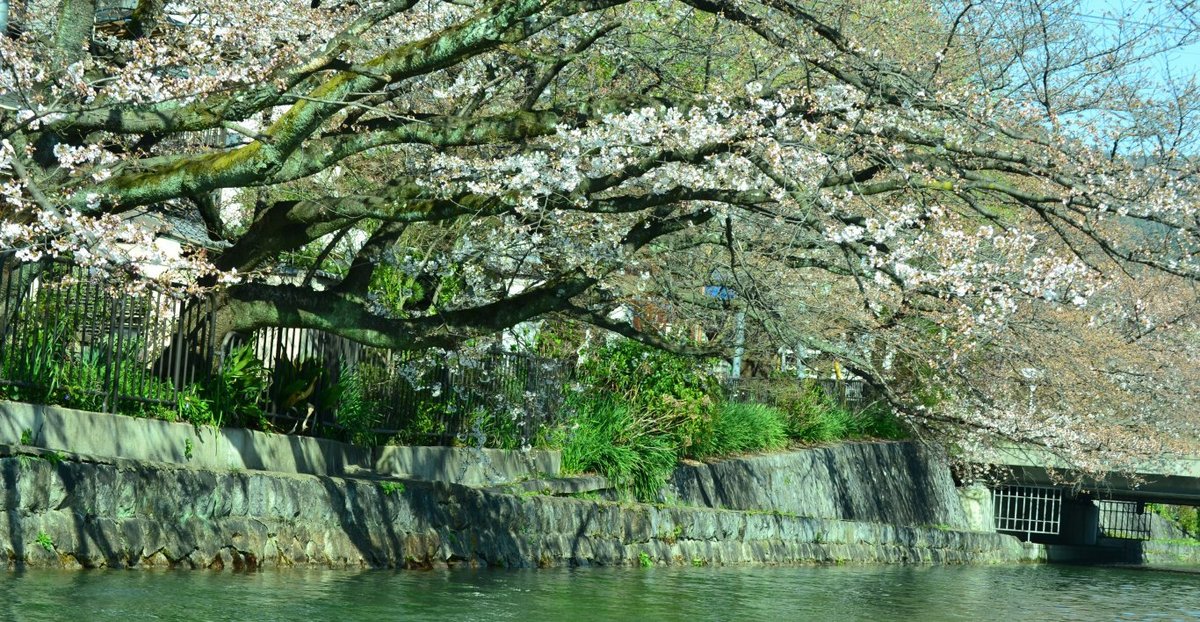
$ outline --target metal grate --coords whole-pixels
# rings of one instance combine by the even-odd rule
[[[1144,506],[1132,501],[1121,501],[1104,500],[1096,502],[1099,508],[1099,521],[1103,536],[1111,538],[1146,540],[1150,538],[1150,523],[1149,516],[1144,513]]]
[[[1062,492],[1059,488],[1034,486],[1006,486],[997,488],[993,492],[994,519],[997,531],[1013,533],[1036,534],[1059,534],[1060,524],[1062,502]]]

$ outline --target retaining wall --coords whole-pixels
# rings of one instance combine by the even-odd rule
[[[1193,566],[1200,565],[1200,540],[1179,528],[1176,524],[1153,513],[1148,513],[1151,539],[1125,545],[1135,550],[1135,555],[1140,556],[1136,561],[1145,565],[1160,566]]]
[[[803,516],[905,525],[922,525],[966,529],[971,528],[947,465],[942,458],[911,442],[852,443],[703,464],[680,466],[662,494],[686,504],[717,508],[773,510]]]
[[[340,475],[369,471],[388,476],[479,485],[502,483],[533,476],[558,475],[561,455],[556,451],[509,452],[487,449],[432,447],[397,447],[363,448],[326,439],[268,433],[236,428],[197,427],[187,424],[23,403],[0,401],[0,443],[18,445],[27,430],[33,447],[88,455],[173,464],[217,470],[256,470],[323,475]]]
[[[255,471],[217,471],[107,459],[65,460],[28,455],[31,449],[0,446],[0,494],[5,510],[0,516],[0,548],[11,566],[54,567],[270,568],[292,566],[352,567],[478,565],[517,567],[605,564],[896,563],[994,563],[1026,560],[1031,555],[1016,538],[994,534],[790,516],[785,514],[598,502],[567,498],[499,494],[453,484],[410,481],[403,483]]]

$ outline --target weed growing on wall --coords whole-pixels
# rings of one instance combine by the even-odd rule
[[[51,536],[40,530],[36,537],[35,542],[44,549],[49,552],[55,552],[55,546]]]

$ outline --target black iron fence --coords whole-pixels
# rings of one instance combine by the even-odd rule
[[[0,382],[16,396],[86,409],[113,412],[173,407],[182,388],[201,381],[211,369],[212,354],[211,305],[205,300],[180,300],[153,290],[131,292],[118,280],[94,278],[85,270],[56,262],[20,263],[10,256],[0,256]]]
[[[453,354],[433,360],[426,356],[366,349],[356,368],[365,393],[381,406],[380,432],[406,439],[413,436],[428,438],[440,444],[500,444],[515,449],[520,444],[530,444],[563,416],[564,388],[571,379],[573,369],[562,361],[517,353]]]
[[[795,399],[805,393],[815,392],[823,399],[852,412],[866,408],[879,399],[864,382],[857,379],[809,378],[740,378],[728,380],[724,385],[729,399],[742,402],[771,404]]]
[[[1150,515],[1145,512],[1145,504],[1131,501],[1103,500],[1098,500],[1094,502],[1099,508],[1099,524],[1101,535],[1111,538],[1145,540],[1151,538]]]
[[[572,369],[563,362],[515,353],[407,353],[368,348],[332,334],[314,330],[272,328],[217,341],[213,300],[204,297],[180,299],[166,292],[132,287],[128,281],[57,262],[20,262],[10,254],[0,254],[0,396],[106,412],[185,418],[192,397],[231,401],[233,409],[256,417],[232,423],[255,424],[285,432],[375,442],[398,436],[407,443],[515,446],[533,443],[560,416],[564,390]]]

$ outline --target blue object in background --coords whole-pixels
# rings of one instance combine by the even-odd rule
[[[715,285],[704,286],[704,291],[705,295],[716,298],[723,301],[730,300],[735,297],[735,292],[731,289],[724,286]]]

